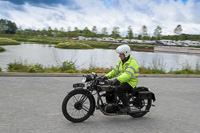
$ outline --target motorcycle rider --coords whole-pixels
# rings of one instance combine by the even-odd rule
[[[104,76],[105,79],[109,79],[114,77],[117,76],[117,78],[115,78],[112,84],[112,85],[116,85],[115,93],[122,102],[123,104],[123,108],[119,110],[121,111],[119,112],[125,113],[129,111],[130,109],[129,104],[129,100],[126,95],[126,91],[133,89],[137,85],[138,81],[139,71],[139,66],[137,62],[130,54],[131,50],[129,46],[129,45],[124,44],[119,46],[116,49],[116,51],[119,55],[120,59],[114,69]]]

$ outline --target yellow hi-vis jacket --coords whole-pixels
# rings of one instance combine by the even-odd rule
[[[133,59],[131,55],[130,55],[129,59],[123,64],[121,59],[119,60],[117,64],[112,71],[111,71],[105,76],[109,79],[114,77],[117,76],[116,80],[117,79],[120,83],[122,83],[126,82],[130,85],[134,88],[134,86],[135,88],[138,82],[139,72],[139,66],[135,59]]]

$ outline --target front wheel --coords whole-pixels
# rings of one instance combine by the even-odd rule
[[[65,118],[72,122],[81,122],[87,119],[93,114],[95,107],[95,103],[94,98],[89,91],[82,89],[78,89],[71,91],[64,99],[62,105],[62,111]]]

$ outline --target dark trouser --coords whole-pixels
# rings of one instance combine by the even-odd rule
[[[125,92],[126,92],[132,89],[132,87],[126,82],[124,83],[123,83],[117,86],[115,90],[115,92],[118,97],[122,102],[124,107],[128,106],[129,102],[129,99],[127,97]]]

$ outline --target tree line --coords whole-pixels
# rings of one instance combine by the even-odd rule
[[[126,37],[121,37],[120,32],[120,27],[114,26],[112,31],[109,35],[107,27],[103,27],[100,32],[98,31],[96,26],[94,26],[91,30],[87,27],[86,27],[82,30],[78,29],[78,27],[74,27],[74,29],[73,29],[69,26],[67,30],[65,30],[62,26],[60,29],[56,28],[52,29],[51,27],[46,28],[48,29],[43,28],[42,30],[26,29],[22,29],[21,27],[17,27],[15,23],[8,20],[2,19],[0,19],[0,34],[15,34],[31,36],[38,36],[38,35],[42,36],[46,36],[65,37],[69,37],[69,38],[81,36],[88,37],[95,37],[99,38],[106,37],[111,37],[116,39],[119,38],[133,39],[146,40],[159,40],[163,39],[172,40],[187,40],[200,41],[200,35],[183,34],[182,31],[182,27],[181,25],[177,25],[174,30],[175,35],[162,35],[162,28],[159,26],[156,27],[152,36],[148,33],[148,29],[144,24],[141,28],[141,30],[139,34],[134,34],[133,30],[131,26],[128,26],[127,31]]]

